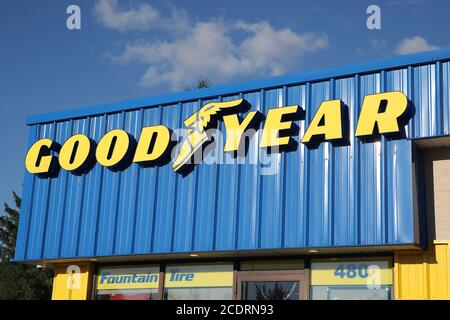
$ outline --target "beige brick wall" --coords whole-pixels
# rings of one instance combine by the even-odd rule
[[[450,239],[450,148],[447,147],[443,148],[433,148],[425,150],[425,163],[427,216],[428,220],[428,226],[430,238],[429,240],[445,240]]]

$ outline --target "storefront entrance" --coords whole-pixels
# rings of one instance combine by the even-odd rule
[[[237,294],[236,298],[239,300],[303,300],[308,299],[308,289],[309,283],[307,273],[305,270],[292,270],[288,271],[241,271],[237,273],[236,283],[237,289]]]
[[[93,297],[101,300],[134,299],[153,300],[157,299],[172,300],[291,300],[351,300],[362,299],[367,300],[392,299],[392,257],[376,255],[369,257],[338,257],[270,260],[268,259],[233,261],[178,263],[169,264],[106,266],[99,267],[95,278]]]

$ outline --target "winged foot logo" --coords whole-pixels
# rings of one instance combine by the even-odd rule
[[[184,121],[184,123],[187,129],[187,136],[183,142],[179,153],[172,166],[174,171],[182,171],[183,167],[191,163],[191,159],[195,157],[195,153],[201,151],[203,146],[209,142],[211,142],[211,138],[208,135],[207,130],[215,127],[218,118],[226,114],[242,111],[251,105],[244,99],[239,99],[227,102],[219,102],[209,103],[204,106],[198,111]]]

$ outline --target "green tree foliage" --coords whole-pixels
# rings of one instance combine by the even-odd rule
[[[202,89],[210,87],[210,83],[208,81],[204,80],[199,80],[197,84],[197,89]]]
[[[52,278],[52,271],[49,269],[39,269],[34,266],[18,264],[9,262],[0,262],[0,300],[48,300],[51,298]]]
[[[14,253],[15,246],[17,233],[17,229],[19,217],[19,209],[21,205],[21,200],[19,196],[14,192],[13,193],[16,209],[12,208],[6,203],[4,205],[4,210],[7,215],[0,216],[0,261],[9,260],[13,257]]]
[[[37,268],[33,265],[29,265],[19,264],[12,262],[14,255],[17,235],[18,225],[21,203],[21,199],[14,191],[13,193],[15,208],[11,207],[5,203],[4,208],[5,214],[0,217],[0,299],[50,299],[51,295],[52,281],[52,270],[43,268]]]

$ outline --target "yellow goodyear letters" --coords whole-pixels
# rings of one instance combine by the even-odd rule
[[[63,145],[59,153],[59,164],[62,169],[76,173],[80,173],[87,169],[92,162],[93,158],[93,154],[95,143],[90,139],[86,136],[81,134],[76,134],[68,139]]]
[[[312,147],[316,146],[323,140],[336,142],[345,140],[345,135],[346,123],[342,123],[348,119],[346,108],[341,100],[330,100],[322,102],[314,117],[309,125],[307,130],[303,136],[301,142]]]
[[[245,151],[245,139],[251,139],[256,129],[263,117],[259,111],[250,111],[247,115],[241,122],[237,114],[223,116],[223,119],[227,135],[225,144],[224,151],[232,153],[236,155],[241,154]]]
[[[260,148],[286,147],[291,146],[294,142],[292,135],[296,134],[298,127],[292,122],[295,120],[299,120],[300,117],[301,107],[297,105],[290,106],[279,108],[274,108],[269,110],[267,116],[260,143]]]
[[[356,131],[355,136],[364,138],[380,134],[390,135],[399,134],[409,118],[408,101],[407,97],[401,92],[389,92],[385,93],[367,95],[364,99]]]
[[[170,148],[169,148],[171,141],[171,131],[166,127],[162,125],[158,125],[156,126],[144,127],[141,132],[141,134],[136,150],[134,157],[133,162],[139,163],[145,166],[154,164],[162,160],[165,156]]]
[[[33,144],[28,151],[26,155],[25,162],[25,166],[28,172],[41,176],[50,176],[56,173],[57,169],[57,160],[55,156],[51,155],[51,151],[56,151],[60,148],[55,142],[49,139],[40,139]]]
[[[132,151],[134,151],[134,138],[129,135],[126,131],[120,129],[116,129],[110,131],[103,136],[100,140],[97,147],[96,154],[96,158],[98,163],[113,170],[119,170],[127,165],[130,159]]]
[[[123,129],[115,129],[108,132],[96,143],[84,134],[77,134],[67,139],[61,147],[56,142],[49,139],[40,139],[31,146],[26,155],[25,166],[30,173],[42,176],[55,176],[60,168],[76,174],[85,172],[95,164],[95,160],[101,165],[113,170],[123,170],[133,162],[143,166],[164,164],[173,148],[176,138],[168,127],[161,125],[143,127],[138,141]],[[258,110],[250,111],[242,119],[237,114],[246,110],[250,105],[244,98],[223,102],[213,102],[206,104],[184,121],[187,131],[186,136],[174,156],[172,167],[175,172],[184,173],[185,169],[193,165],[192,159],[197,155],[205,156],[202,149],[215,139],[208,130],[216,127],[218,120],[222,120],[227,134],[223,150],[237,156],[245,156],[246,143],[256,131],[264,117]],[[365,96],[357,124],[355,136],[364,139],[375,137],[380,134],[399,138],[412,113],[408,98],[401,92],[388,92]],[[301,140],[310,149],[316,147],[323,141],[329,141],[333,143],[349,144],[348,135],[348,107],[340,100],[329,100],[321,103]],[[298,134],[298,126],[295,122],[302,119],[303,107],[296,105],[269,109],[261,135],[258,147],[269,152],[288,151],[290,147],[294,147],[298,144],[293,137]]]

